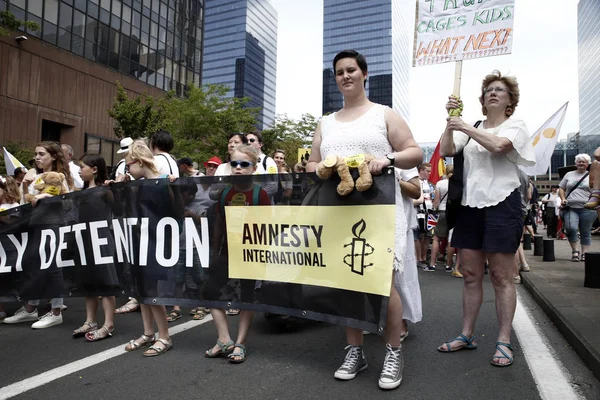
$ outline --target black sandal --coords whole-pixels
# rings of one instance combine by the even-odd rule
[[[572,256],[571,261],[574,262],[579,262],[580,260],[580,256],[579,258],[580,252],[578,251],[572,251]]]

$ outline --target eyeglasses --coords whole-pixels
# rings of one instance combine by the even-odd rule
[[[248,168],[255,165],[253,163],[249,161],[239,161],[233,160],[229,162],[229,163],[231,167],[236,168],[239,166],[242,168]]]
[[[497,94],[503,93],[507,93],[508,91],[507,89],[500,87],[489,87],[485,89],[484,88],[484,93],[487,94],[494,92]]]

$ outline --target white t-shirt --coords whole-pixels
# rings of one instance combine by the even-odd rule
[[[546,194],[543,199],[546,200],[548,200],[549,201],[545,203],[547,208],[554,208],[556,199],[558,196],[558,192],[556,193],[551,193],[553,192]]]
[[[479,208],[494,206],[506,199],[516,188],[520,187],[520,183],[516,165],[531,166],[535,165],[535,156],[526,125],[522,120],[510,117],[499,127],[484,129],[485,121],[478,128],[490,134],[508,139],[512,142],[514,149],[506,154],[493,154],[474,140],[468,140],[469,136],[459,131],[454,131],[454,144],[457,152],[464,150],[465,160],[464,164],[462,205]]]
[[[80,167],[77,165],[72,161],[70,161],[69,164],[70,173],[72,177],[74,183],[74,187],[77,189],[82,189],[84,185],[84,183],[80,176]]]
[[[402,198],[404,207],[405,215],[407,222],[407,229],[410,230],[418,228],[416,208],[413,205],[413,200],[403,194]],[[396,169],[399,171],[401,180],[407,182],[416,177],[418,177],[418,172],[417,168],[412,168],[407,170],[401,169]]]
[[[278,173],[278,169],[277,165],[274,160],[270,157],[267,156],[263,153],[259,154],[257,169],[256,173],[259,174],[269,173],[272,174],[276,174]],[[266,169],[265,170],[265,165],[263,165],[263,159],[264,161],[266,156]]]
[[[432,191],[432,187],[431,183],[427,180],[424,180],[420,179],[421,188],[424,199],[424,206],[425,206],[427,210],[433,209],[433,205],[432,198],[434,193]]]
[[[438,189],[440,198],[440,203],[438,207],[439,212],[440,211],[445,211],[446,209],[447,202],[448,198],[447,194],[448,192],[448,187],[449,183],[448,179],[445,179],[438,181],[436,185],[436,189]]]
[[[155,165],[161,175],[172,175],[179,178],[179,169],[175,160],[168,154],[163,153],[159,153],[154,156]]]

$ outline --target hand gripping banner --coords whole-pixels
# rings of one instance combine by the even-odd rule
[[[334,323],[376,332],[383,331],[392,276],[395,220],[394,194],[396,182],[391,170],[374,179],[372,188],[362,194],[355,190],[348,197],[336,194],[337,176],[322,182],[313,174],[299,174],[182,178],[172,183],[165,179],[148,180],[91,189],[41,200],[36,207],[25,205],[0,213],[0,301],[109,295],[132,296],[143,303],[218,308],[240,308]]]

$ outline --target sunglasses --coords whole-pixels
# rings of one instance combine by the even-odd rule
[[[239,166],[242,168],[248,168],[255,165],[253,163],[249,161],[237,161],[233,160],[228,163],[232,166],[230,167],[236,168]]]
[[[254,138],[250,138],[249,137],[248,142],[252,143],[256,142],[256,139]]]

